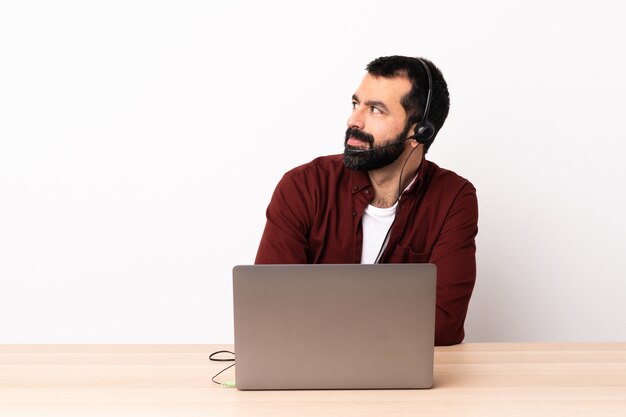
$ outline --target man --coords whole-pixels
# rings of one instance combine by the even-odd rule
[[[437,267],[437,300],[435,342],[439,346],[460,343],[464,337],[464,323],[475,280],[475,237],[477,233],[478,209],[475,189],[471,183],[452,172],[441,168],[424,157],[447,116],[449,107],[449,96],[445,80],[437,67],[426,59],[393,56],[378,58],[367,65],[367,73],[352,98],[352,113],[348,121],[344,154],[321,157],[286,173],[277,186],[267,210],[267,221],[256,259],[256,264],[325,263],[434,263]]]

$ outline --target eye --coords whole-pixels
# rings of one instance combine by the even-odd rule
[[[376,114],[381,114],[383,113],[382,110],[381,111],[378,107],[372,106],[370,108],[370,112]]]
[[[353,101],[352,104],[352,108],[353,110],[357,108],[358,104],[356,101]]]

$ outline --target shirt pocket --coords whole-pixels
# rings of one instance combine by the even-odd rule
[[[430,251],[418,253],[414,251],[409,247],[396,246],[396,247],[387,257],[384,262],[387,263],[428,263],[430,256],[431,252]]]

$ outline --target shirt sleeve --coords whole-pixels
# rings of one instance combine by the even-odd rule
[[[442,230],[431,254],[430,262],[437,265],[437,291],[435,337],[435,345],[448,345],[461,343],[464,337],[464,324],[470,299],[476,279],[475,238],[477,234],[478,212],[478,206],[475,188],[468,182],[461,190],[451,207],[443,225]]]
[[[286,173],[277,186],[274,192],[266,212],[266,223],[255,261],[256,264],[300,264],[308,262],[308,237],[310,220],[309,205],[302,184],[298,184],[290,173]]]

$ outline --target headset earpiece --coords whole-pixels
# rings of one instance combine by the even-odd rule
[[[414,136],[417,142],[422,144],[426,144],[430,143],[433,136],[434,136],[435,130],[434,125],[430,121],[426,120],[421,122],[416,128],[416,132]]]

